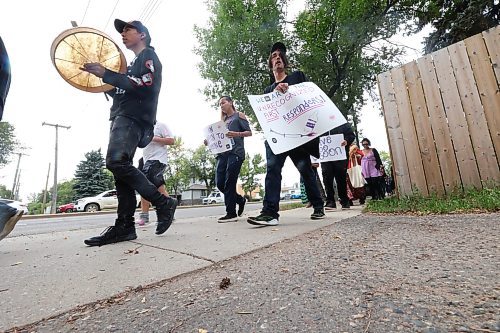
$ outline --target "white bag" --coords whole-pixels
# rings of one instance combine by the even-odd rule
[[[355,156],[354,161],[354,165],[350,168],[347,171],[351,183],[354,189],[355,188],[359,188],[364,187],[364,185],[368,183],[366,181],[362,175],[362,170],[361,166],[357,163],[357,159]]]

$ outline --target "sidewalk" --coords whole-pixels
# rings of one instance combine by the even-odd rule
[[[0,317],[0,331],[15,326],[21,326],[68,310],[80,305],[110,297],[126,290],[150,284],[202,268],[256,249],[262,248],[334,223],[340,220],[360,214],[362,208],[357,206],[349,210],[328,213],[327,219],[315,221],[309,219],[312,209],[297,209],[283,212],[280,225],[276,227],[256,227],[246,223],[246,217],[242,217],[238,223],[219,224],[215,217],[176,220],[168,232],[161,236],[154,235],[154,225],[138,229],[138,237],[136,241],[91,248],[84,245],[82,240],[100,233],[103,229],[95,229],[6,238],[0,244],[0,267],[2,278],[0,282],[0,307],[3,313]],[[245,216],[258,212],[247,212]]]

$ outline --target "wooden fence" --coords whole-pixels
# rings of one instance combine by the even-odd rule
[[[400,195],[409,195],[416,191],[425,196],[434,193],[441,195],[459,189],[497,186],[500,182],[500,90],[499,86],[500,74],[500,25],[484,32],[425,56],[417,60],[378,75],[378,82],[393,165],[397,190]]]

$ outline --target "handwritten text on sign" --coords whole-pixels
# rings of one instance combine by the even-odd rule
[[[208,148],[212,154],[217,154],[225,152],[231,150],[233,145],[231,139],[226,136],[228,131],[226,125],[223,121],[219,121],[205,128],[205,135],[207,143]]]
[[[324,162],[342,160],[346,160],[346,152],[345,147],[341,146],[342,141],[344,141],[343,134],[336,134],[320,137],[319,149],[320,151],[320,162]]]
[[[277,91],[262,95],[249,95],[247,96],[254,111],[270,147],[275,154],[283,153],[299,146],[332,129],[347,122],[344,117],[328,96],[318,87],[313,82],[304,82],[296,85],[291,85],[285,95]]]

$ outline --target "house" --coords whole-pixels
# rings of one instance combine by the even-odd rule
[[[182,204],[185,205],[201,205],[202,203],[202,199],[208,195],[207,187],[203,184],[192,184],[182,192]]]

